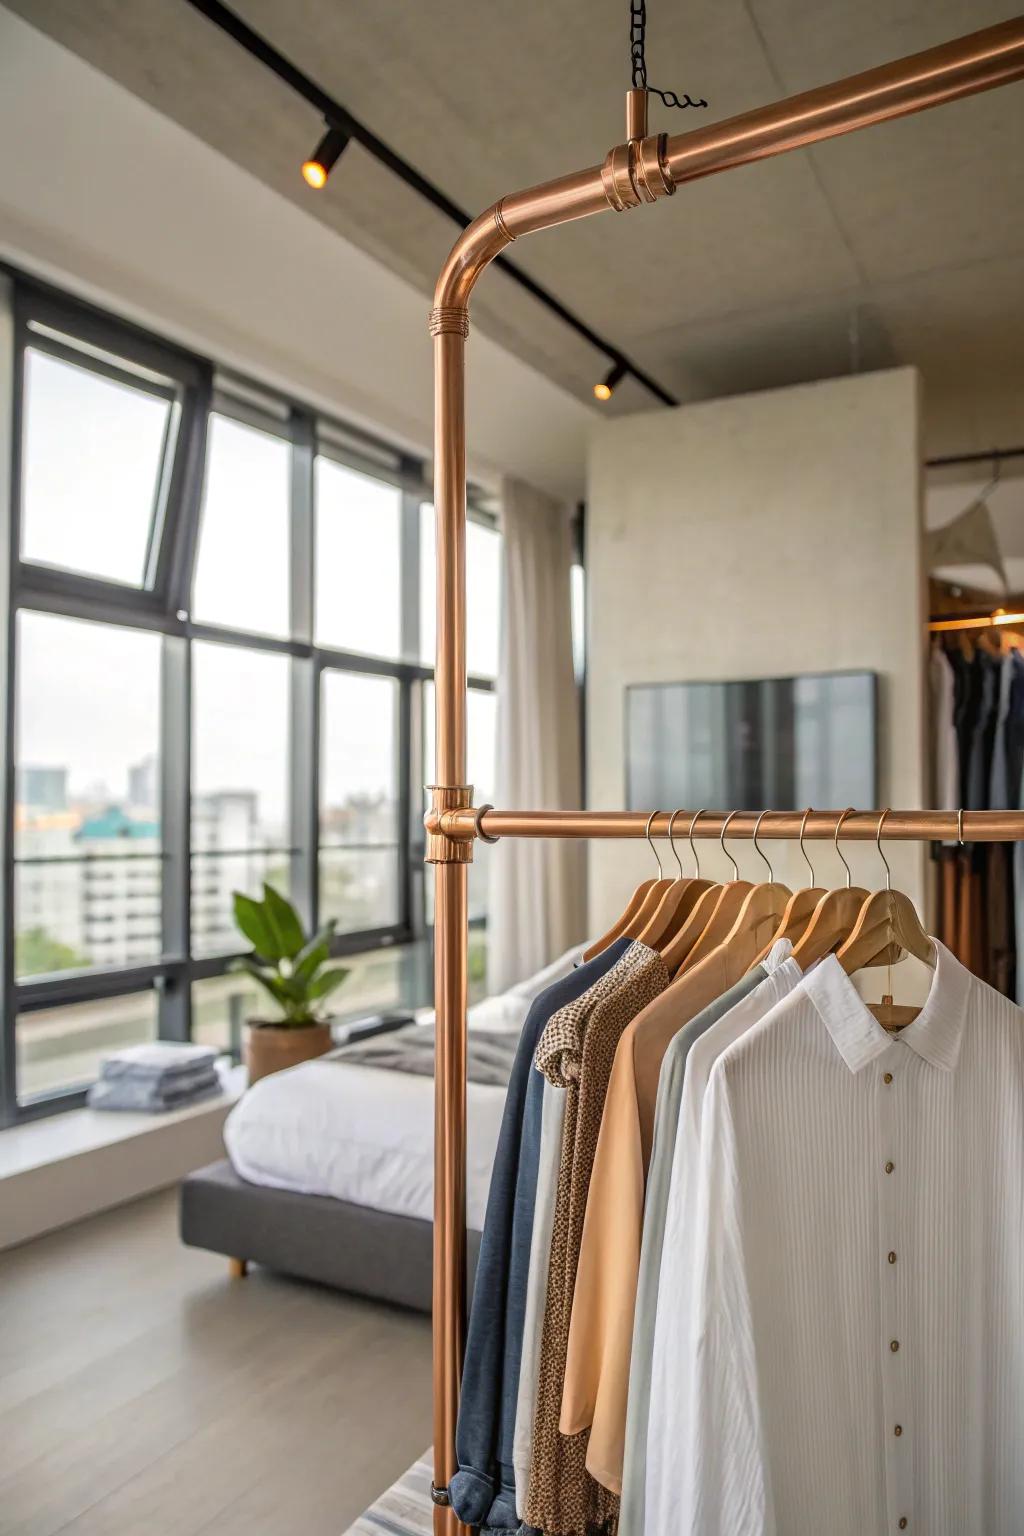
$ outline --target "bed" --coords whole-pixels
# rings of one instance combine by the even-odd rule
[[[428,1312],[432,1290],[433,1077],[354,1062],[342,1051],[263,1079],[245,1094],[224,1125],[227,1158],[187,1176],[181,1189],[180,1224],[184,1243],[226,1255],[238,1276],[250,1261],[299,1277]],[[469,1283],[474,1269],[506,1088],[486,1080],[467,1084],[467,1203]],[[524,983],[475,1006],[469,1013],[470,1046],[513,1048],[534,997],[579,960],[575,949]],[[423,1009],[415,1018],[426,1039],[434,1021],[432,1011]]]

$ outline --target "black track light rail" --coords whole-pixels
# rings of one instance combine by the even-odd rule
[[[219,0],[185,0],[312,106],[330,126],[340,128],[389,170],[463,230],[473,221],[471,216],[417,170]],[[499,256],[494,263],[534,298],[667,406],[676,406],[681,402],[540,284],[504,256]]]

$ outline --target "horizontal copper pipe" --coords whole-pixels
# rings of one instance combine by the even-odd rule
[[[487,810],[479,817],[482,830],[491,836],[598,839],[644,839],[650,813],[619,811],[584,811],[580,812]],[[958,841],[958,813],[954,811],[889,811],[884,820],[883,841]],[[1024,812],[963,811],[962,834],[965,842],[999,842],[1024,841]],[[458,840],[471,840],[477,836],[476,811],[459,810],[426,817],[428,829]],[[758,831],[759,840],[796,839],[800,833],[803,811],[769,811],[763,816]],[[880,811],[857,811],[842,820],[841,840],[874,840],[878,828]],[[815,810],[808,816],[804,835],[807,840],[832,840],[842,810]],[[728,812],[704,811],[692,831],[696,839],[719,839]],[[759,812],[736,812],[728,822],[727,839],[752,839]],[[682,810],[674,813],[673,834],[677,842],[688,836],[694,812]],[[652,837],[668,837],[670,812],[658,811],[651,824]]]
[[[666,163],[676,184],[917,112],[1024,77],[1024,17],[1019,17],[772,105],[668,140]]]
[[[675,185],[801,147],[1024,78],[1024,17],[1019,17],[927,50],[707,127],[666,138],[662,158],[667,173]],[[506,196],[474,221],[456,243],[439,277],[434,300],[436,308],[466,308],[474,285],[491,260],[514,238],[601,212],[610,207],[601,166],[594,166]]]

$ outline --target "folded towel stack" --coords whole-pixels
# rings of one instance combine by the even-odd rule
[[[156,1042],[129,1047],[113,1053],[102,1062],[100,1079],[89,1089],[88,1102],[90,1107],[103,1110],[162,1111],[185,1107],[222,1091],[220,1078],[216,1069],[217,1051],[209,1046]]]

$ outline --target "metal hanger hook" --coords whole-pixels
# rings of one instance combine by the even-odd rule
[[[656,861],[658,870],[658,878],[663,880],[664,876],[662,864],[660,857],[651,836],[651,827],[654,820],[660,811],[653,811],[648,819],[645,831],[645,835]]]
[[[701,879],[699,856],[696,849],[693,836],[694,828],[700,816],[706,813],[703,808],[694,813],[687,834],[691,851],[694,861],[697,879]]]
[[[804,812],[801,822],[799,834],[799,850],[810,873],[810,888],[816,888],[816,877],[813,865],[805,849],[804,836],[807,821],[813,809],[809,806]]]
[[[839,847],[839,839],[841,827],[847,818],[854,813],[854,807],[847,807],[838,818],[834,835],[834,844],[835,850],[846,871],[846,888],[850,889],[852,885],[852,872],[850,866]]]
[[[891,868],[882,849],[881,842],[882,828],[891,808],[885,808],[880,814],[876,832],[876,848],[885,868],[886,874],[886,891],[890,893],[892,889],[891,874]]]
[[[774,872],[770,861],[761,848],[758,841],[758,833],[762,821],[769,812],[764,809],[757,817],[753,831],[752,838],[755,850],[765,864],[768,869],[770,882],[774,883]]]
[[[681,811],[677,810],[670,815],[668,826],[668,835],[672,852],[678,866],[680,880],[685,879],[684,873],[677,847],[674,840],[673,829],[675,818],[681,814]]]
[[[725,842],[725,837],[728,826],[732,819],[739,813],[736,811],[732,811],[724,818],[720,836],[720,844],[722,852],[732,865],[734,873],[733,879],[738,882],[740,878],[738,863],[731,853],[726,849]]]

